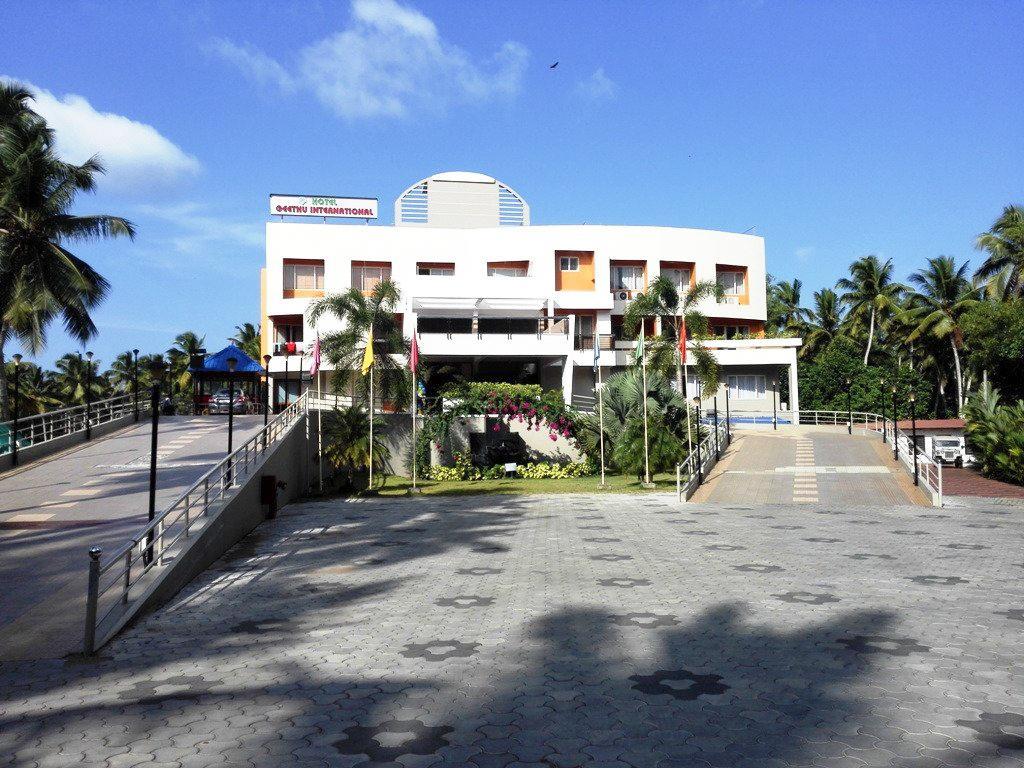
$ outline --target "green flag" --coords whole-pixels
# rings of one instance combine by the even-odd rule
[[[635,353],[637,364],[643,364],[645,356],[645,342],[643,325],[640,329]]]

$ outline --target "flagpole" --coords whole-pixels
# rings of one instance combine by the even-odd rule
[[[644,440],[645,444],[644,448],[645,458],[645,484],[650,486],[649,454],[648,431],[648,409],[647,400],[648,398],[646,368],[646,355],[643,354],[641,360],[642,366],[643,390],[642,394],[643,400],[644,424]]]
[[[318,460],[319,482],[319,489],[322,494],[323,490],[323,449],[322,413],[323,407],[321,385],[320,360],[321,353],[319,336],[318,333],[316,342],[317,346],[316,356],[317,398],[318,434]]]
[[[417,489],[417,450],[416,427],[417,386],[416,363],[414,362],[412,366],[412,402],[411,407],[412,429],[412,489],[415,493]],[[414,333],[413,344],[416,345],[415,334],[416,332],[414,328]]]
[[[597,370],[598,380],[598,401],[600,437],[599,435],[600,449],[601,473],[601,486],[606,486],[605,475],[605,455],[603,417],[603,390],[600,366],[599,365]]]
[[[369,480],[368,491],[372,492],[373,486],[373,446],[374,428],[373,424],[374,416],[374,375],[372,361],[371,362],[370,370],[369,405],[370,422],[369,431]],[[372,334],[370,343],[372,344]]]

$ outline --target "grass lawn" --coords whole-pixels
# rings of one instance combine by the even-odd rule
[[[653,477],[654,489],[643,488],[635,477],[607,474],[605,487],[600,487],[600,476],[564,479],[526,479],[516,478],[489,480],[436,482],[428,480],[418,481],[417,485],[425,495],[518,494],[583,493],[638,493],[675,491],[675,474],[658,474]],[[394,476],[388,478],[386,484],[379,492],[379,496],[403,496],[411,486],[411,479]]]

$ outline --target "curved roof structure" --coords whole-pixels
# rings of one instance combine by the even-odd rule
[[[529,224],[529,206],[517,192],[507,185],[488,175],[465,171],[451,171],[435,174],[410,186],[395,201],[395,226],[420,226],[462,228],[507,226],[524,226]]]

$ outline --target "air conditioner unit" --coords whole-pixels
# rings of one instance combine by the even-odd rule
[[[739,298],[736,296],[727,296],[723,298],[722,303],[732,305],[739,305]]]
[[[628,300],[630,297],[630,292],[625,290],[618,291],[617,298],[620,300]]]

